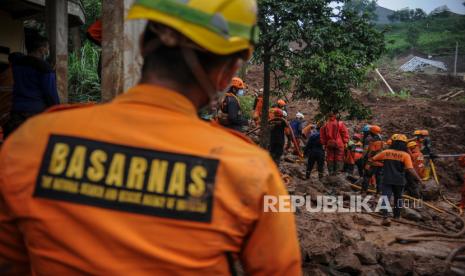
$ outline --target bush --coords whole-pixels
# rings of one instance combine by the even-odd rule
[[[74,53],[70,54],[69,59],[68,70],[69,78],[68,82],[69,98],[69,103],[75,103],[98,102],[101,100],[101,91],[100,82],[97,71],[100,53],[101,52],[88,41],[86,41],[78,53]]]
[[[252,118],[253,108],[254,100],[255,100],[254,96],[248,95],[240,97],[239,98],[239,99],[243,116],[243,118],[248,120]]]

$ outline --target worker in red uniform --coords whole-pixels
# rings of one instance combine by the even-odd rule
[[[464,177],[464,183],[461,192],[462,193],[461,197],[461,201],[459,205],[459,206],[461,209],[465,209],[465,174]],[[464,167],[465,169],[465,155],[464,155],[459,158],[459,162],[460,166]]]
[[[327,163],[328,171],[330,175],[334,175],[337,173],[342,172],[344,165],[344,150],[345,146],[349,141],[349,133],[347,128],[343,122],[337,119],[337,115],[334,111],[328,114],[328,119],[325,125],[321,128],[320,132],[320,136],[321,144],[325,146],[326,152],[326,159]]]
[[[384,149],[384,143],[381,134],[382,129],[377,125],[371,125],[370,127],[368,136],[366,137],[366,141],[368,141],[368,146],[364,158],[364,163],[365,167],[363,180],[362,187],[362,193],[366,193],[369,183],[373,176],[374,176],[376,183],[376,190],[378,195],[381,191],[382,179],[383,167],[383,163],[378,161],[373,160],[373,157]]]
[[[92,106],[64,106],[32,118],[11,135],[0,150],[0,272],[5,275],[234,275],[235,262],[240,261],[247,275],[301,275],[301,259],[293,213],[284,212],[264,212],[264,195],[283,196],[287,191],[276,167],[269,155],[239,133],[198,119],[198,111],[217,98],[219,91],[224,91],[243,62],[251,57],[256,30],[256,2],[251,0],[155,1],[136,1],[127,16],[131,19],[149,19],[140,41],[143,63],[140,83],[108,104]],[[219,29],[229,25],[235,28]]]

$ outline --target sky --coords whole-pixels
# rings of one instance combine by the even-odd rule
[[[461,14],[465,14],[465,6],[462,4],[465,0],[378,0],[378,5],[392,10],[398,10],[406,7],[413,8],[420,8],[424,10],[427,14],[437,7],[444,5],[447,5],[451,11],[457,13]]]

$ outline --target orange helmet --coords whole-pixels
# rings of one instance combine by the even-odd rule
[[[415,148],[417,145],[418,144],[414,141],[412,141],[408,143],[407,146],[409,148]]]
[[[237,77],[235,77],[232,80],[232,82],[231,86],[238,89],[244,89],[245,87],[244,83],[242,79]]]
[[[421,130],[421,134],[424,136],[429,136],[429,131],[427,130]]]
[[[421,130],[415,130],[413,134],[414,136],[418,136],[423,135]]]
[[[373,134],[380,134],[381,132],[381,127],[380,127],[376,125],[372,125],[370,128],[370,132]]]
[[[284,100],[280,99],[277,101],[278,106],[282,107],[286,106],[286,102]]]

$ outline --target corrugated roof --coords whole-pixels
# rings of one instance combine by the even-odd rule
[[[443,62],[439,61],[431,60],[423,58],[416,56],[414,56],[414,57],[404,64],[399,68],[402,71],[407,72],[411,72],[418,71],[425,67],[430,66],[432,66],[444,71],[448,71],[446,66]]]

